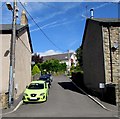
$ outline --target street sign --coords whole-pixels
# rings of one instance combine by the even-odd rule
[[[99,88],[101,89],[105,88],[105,84],[103,83],[99,83]]]

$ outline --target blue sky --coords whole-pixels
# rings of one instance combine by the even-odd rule
[[[27,13],[28,21],[29,25],[32,44],[34,52],[38,52],[42,55],[46,53],[50,54],[55,53],[62,53],[67,52],[67,50],[75,51],[81,44],[84,31],[85,23],[87,16],[89,19],[90,15],[90,9],[93,8],[94,10],[94,17],[97,18],[118,18],[118,3],[116,2],[67,2],[26,2],[28,3],[23,3],[25,8],[26,8],[29,13],[33,18],[45,34],[45,35],[41,32]],[[2,24],[11,24],[12,20],[12,14],[8,9],[7,11],[6,4],[5,6],[3,1],[0,5],[0,9],[2,9],[2,14],[0,17],[2,16]],[[18,25],[20,22],[21,11],[23,8],[20,3],[18,3],[19,9],[19,17],[17,20]],[[47,35],[48,39],[46,37]]]

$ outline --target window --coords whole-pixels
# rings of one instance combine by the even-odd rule
[[[44,89],[44,84],[37,83],[33,83],[29,85],[28,89]]]

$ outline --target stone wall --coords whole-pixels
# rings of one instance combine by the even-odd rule
[[[0,103],[0,109],[3,109],[8,108],[8,93],[3,93],[1,94],[0,95],[0,101],[1,105]]]
[[[119,49],[120,51],[119,47],[119,43],[120,31],[120,27],[111,27],[113,26],[109,27],[110,31],[110,42],[109,39],[109,32],[108,28],[104,27],[102,28],[103,34],[103,45],[104,57],[105,71],[105,75],[106,83],[108,84],[110,83],[116,84],[116,103],[118,103],[118,97],[119,99],[118,95],[119,91],[118,90],[118,82],[120,78],[120,67],[119,58],[120,56]],[[113,81],[111,82],[111,72],[112,74]],[[116,45],[116,46],[118,45],[117,49],[116,50],[114,46]],[[110,58],[110,53],[111,55],[111,61]],[[111,71],[111,67],[112,65],[112,69]]]

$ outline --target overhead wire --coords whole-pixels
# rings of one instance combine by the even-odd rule
[[[45,2],[37,2],[39,3],[50,8],[52,8],[62,13],[65,13],[66,15],[73,16],[73,13],[69,13],[63,12],[65,11],[61,9],[52,5],[50,5]],[[83,17],[82,14],[81,17]],[[69,47],[68,49],[70,49]],[[81,4],[81,3],[80,2],[80,4]],[[66,51],[66,50],[65,49],[65,51]]]
[[[56,48],[61,50],[61,48],[60,48],[57,46],[56,45],[47,35],[40,27],[37,23],[29,13],[21,2],[20,3],[26,11],[31,18],[39,29],[44,35]],[[56,7],[42,2],[37,2],[51,8],[53,8],[59,11],[63,11],[62,12],[64,11]],[[81,16],[83,17],[82,14]],[[19,1],[20,1],[21,0],[19,0]],[[86,11],[87,13],[87,10]],[[68,14],[69,14],[69,13],[68,12]],[[64,50],[62,50],[62,51],[63,51]]]
[[[56,48],[62,51],[64,51],[64,50],[58,47],[47,35],[40,27],[34,19],[27,10],[21,2],[20,0],[19,1],[20,3],[24,9],[33,21],[35,24],[43,34],[47,39],[47,40],[53,44]]]

